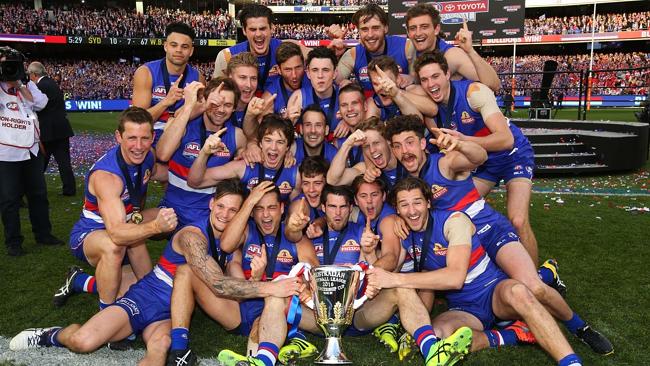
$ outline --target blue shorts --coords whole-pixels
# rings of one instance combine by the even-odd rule
[[[503,272],[499,271],[496,275],[495,280],[478,292],[474,292],[471,297],[459,298],[455,298],[447,297],[449,310],[462,311],[470,314],[479,319],[485,329],[491,329],[497,319],[493,311],[492,302],[495,287],[508,277]]]
[[[493,160],[489,160],[484,164],[479,167],[473,175],[475,177],[499,184],[502,179],[506,184],[511,180],[517,178],[524,178],[532,180],[535,166],[534,159],[534,152],[529,143],[509,156]]]
[[[497,253],[503,245],[515,241],[520,241],[518,234],[508,219],[500,213],[491,208],[486,207],[473,218],[472,221],[476,227],[476,231],[482,245],[490,258],[496,263],[496,259]]]
[[[250,299],[239,303],[241,322],[239,328],[240,334],[246,336],[250,334],[254,322],[262,313],[264,306],[264,299]]]
[[[179,230],[188,224],[200,221],[205,221],[209,217],[210,211],[209,207],[204,208],[188,207],[176,205],[170,205],[164,198],[159,202],[158,208],[173,208],[177,216],[178,222],[176,227],[178,231]]]
[[[121,307],[127,313],[133,333],[139,334],[149,325],[157,321],[165,320],[172,318],[170,313],[172,288],[168,284],[157,278],[154,272],[150,272],[144,277],[136,283],[131,286],[127,292],[112,305]]]
[[[83,247],[83,243],[85,239],[88,235],[94,231],[99,230],[105,230],[105,228],[83,228],[77,225],[74,225],[70,233],[69,243],[70,249],[74,257],[84,262],[89,264],[89,263],[84,253]]]

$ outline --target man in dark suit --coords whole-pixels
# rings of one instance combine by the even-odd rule
[[[76,187],[75,180],[70,161],[70,146],[69,139],[74,133],[68,120],[66,114],[63,94],[57,83],[46,74],[44,66],[39,62],[32,62],[28,67],[27,72],[29,77],[48,98],[49,100],[45,108],[37,113],[40,124],[40,138],[43,143],[45,151],[45,157],[44,170],[47,169],[51,156],[53,155],[58,165],[63,187],[62,188],[62,194],[66,196],[74,196],[76,193]]]

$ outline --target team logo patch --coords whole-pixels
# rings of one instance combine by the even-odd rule
[[[461,115],[461,122],[464,124],[470,124],[475,122],[475,120],[467,111],[463,111]]]
[[[447,252],[447,248],[443,246],[443,245],[439,243],[435,243],[434,245],[433,252],[434,250],[434,255],[441,256],[446,256]]]
[[[251,261],[254,256],[261,256],[262,252],[261,251],[261,246],[258,244],[249,244],[247,248],[246,249],[245,258]]]
[[[276,260],[278,262],[285,264],[290,264],[294,262],[294,258],[293,257],[289,251],[285,249],[282,249],[278,254]]]
[[[9,110],[15,111],[18,111],[19,109],[18,103],[14,102],[8,102],[7,101],[6,106]]]
[[[432,194],[433,196],[433,200],[438,199],[448,192],[448,189],[445,187],[434,184],[431,187]]]
[[[269,72],[269,76],[275,76],[280,75],[280,70],[278,65],[273,65]]]
[[[358,243],[354,240],[353,239],[349,239],[340,247],[340,251],[343,252],[358,252],[360,251],[360,247]]]
[[[182,154],[182,156],[190,160],[193,160],[198,157],[201,147],[198,143],[194,142],[189,142],[184,146]]]
[[[532,166],[526,166],[525,169],[527,173],[531,175],[533,174],[533,170]]]
[[[278,188],[281,194],[289,194],[292,192],[293,188],[289,182],[288,181],[284,181],[278,185]]]

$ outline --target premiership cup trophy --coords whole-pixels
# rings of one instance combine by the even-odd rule
[[[315,364],[349,364],[353,363],[345,356],[341,346],[341,337],[348,326],[352,324],[354,310],[358,309],[366,300],[366,295],[356,300],[356,295],[364,275],[363,269],[357,265],[352,267],[331,265],[324,265],[310,269],[309,284],[314,300],[307,305],[314,310],[317,323],[324,332],[326,339],[326,344],[319,357],[315,360]]]

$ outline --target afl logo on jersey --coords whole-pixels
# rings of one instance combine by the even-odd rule
[[[415,248],[415,256],[413,254],[413,247],[411,246],[407,252],[408,256],[407,260],[408,259],[412,259],[411,260],[415,257],[415,258],[420,258],[421,256],[421,248],[417,246]]]
[[[154,96],[161,97],[165,97],[166,95],[166,90],[164,86],[156,86],[152,91],[152,95]]]
[[[184,157],[190,160],[193,160],[198,157],[201,147],[198,143],[194,142],[189,142],[184,146],[182,154]]]
[[[18,111],[19,110],[19,106],[18,103],[14,102],[8,102],[7,104],[6,102],[6,107],[10,110],[14,111]]]
[[[284,249],[282,249],[278,254],[276,260],[281,263],[286,264],[292,264],[294,260],[293,256],[291,254],[288,250]]]
[[[254,177],[250,179],[249,179],[247,183],[247,188],[248,190],[252,190],[257,185],[259,181],[259,177]]]
[[[433,196],[433,200],[438,199],[447,193],[448,189],[445,187],[434,184],[431,187],[431,191]]]
[[[475,120],[467,111],[463,111],[461,115],[461,122],[464,124],[470,124],[475,122]]]
[[[369,82],[370,80],[368,73],[368,70],[367,66],[365,66],[360,68],[357,74],[358,78],[361,82]]]
[[[262,252],[261,251],[261,246],[257,244],[249,244],[246,249],[245,258],[251,260],[255,256],[261,256]]]
[[[349,239],[340,247],[340,251],[343,252],[358,252],[360,251],[360,247],[358,243],[354,240],[353,239]]]
[[[447,252],[447,248],[443,246],[443,245],[439,243],[435,243],[434,246],[434,254],[438,256],[446,256]]]
[[[278,188],[281,194],[289,194],[292,192],[293,188],[289,182],[288,181],[284,181],[278,185]]]

